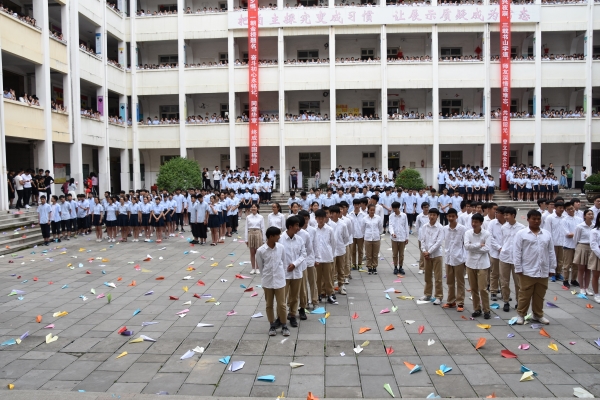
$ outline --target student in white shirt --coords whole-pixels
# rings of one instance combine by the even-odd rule
[[[541,222],[541,214],[536,210],[530,210],[527,215],[529,227],[521,230],[515,235],[514,246],[514,262],[515,272],[519,275],[520,285],[516,324],[523,325],[531,303],[533,315],[532,320],[546,325],[550,323],[544,316],[543,309],[544,299],[548,286],[548,278],[555,274],[557,262],[554,250],[552,235],[547,230],[540,228]]]
[[[53,241],[57,242],[61,242],[61,234],[60,230],[61,226],[61,205],[57,203],[58,201],[58,196],[52,194],[51,199],[52,217],[51,224],[51,228],[53,237]]]
[[[483,307],[484,319],[491,319],[489,299],[487,291],[487,273],[490,266],[489,252],[491,241],[491,235],[489,231],[482,229],[484,217],[480,214],[476,212],[471,219],[472,229],[466,230],[464,238],[464,245],[467,252],[467,256],[465,264],[467,268],[467,272],[471,290],[473,305],[473,310],[472,317],[475,318],[481,316]]]
[[[334,230],[326,223],[327,219],[326,212],[321,209],[317,209],[314,213],[317,224],[313,247],[315,258],[315,267],[317,271],[317,287],[319,291],[319,301],[325,300],[330,304],[339,304],[333,297],[334,288],[333,285],[333,272],[334,256],[333,250],[335,246]]]
[[[490,255],[490,279],[489,287],[492,301],[497,301],[497,296],[499,292],[500,282],[500,274],[499,270],[500,262],[499,257],[503,242],[502,227],[505,222],[504,214],[505,206],[500,206],[490,212],[495,212],[495,218],[490,220],[486,228],[490,232],[492,236],[489,255]]]
[[[555,213],[548,216],[545,220],[543,228],[551,234],[554,247],[555,256],[557,263],[556,274],[551,277],[551,282],[562,281],[563,279],[562,274],[564,254],[564,246],[566,237],[565,232],[565,213],[564,215],[565,205],[563,201],[555,201]]]
[[[442,250],[443,234],[442,227],[437,221],[440,212],[436,209],[432,209],[428,211],[429,223],[423,227],[423,232],[421,236],[421,251],[424,257],[425,281],[424,295],[420,299],[423,301],[428,301],[432,298],[434,283],[435,285],[435,298],[434,305],[440,305],[443,297],[442,272],[442,262],[443,264]]]
[[[591,233],[594,228],[594,215],[592,210],[589,209],[584,212],[583,217],[584,221],[577,226],[575,232],[574,241],[577,242],[573,264],[577,266],[578,270],[577,280],[571,280],[571,286],[580,286],[580,294],[587,294],[586,290],[589,286],[590,278],[593,272],[588,267],[592,251],[590,246],[591,238]]]
[[[440,223],[444,226],[448,224],[447,217],[448,210],[452,207],[452,201],[450,196],[448,196],[448,189],[444,188],[441,195],[438,198],[438,203],[437,207],[440,212]]]
[[[361,227],[363,234],[366,253],[366,261],[369,275],[377,274],[377,270],[380,246],[381,242],[381,234],[383,231],[383,219],[375,213],[376,209],[376,204],[370,204],[367,209],[368,215],[363,218]]]
[[[506,313],[510,311],[510,283],[511,273],[514,282],[515,290],[515,298],[518,302],[518,294],[520,289],[519,280],[519,276],[515,272],[515,268],[513,259],[514,243],[515,237],[517,232],[525,228],[524,225],[516,221],[517,210],[513,207],[506,207],[504,211],[504,215],[506,222],[502,227],[502,236],[503,240],[499,258],[500,284],[504,305],[503,309]]]
[[[465,281],[464,277],[465,271],[465,263],[464,236],[467,228],[462,225],[458,224],[458,219],[457,210],[450,208],[447,212],[448,225],[443,227],[444,237],[444,244],[446,267],[446,277],[448,288],[447,302],[442,307],[448,309],[456,307],[458,312],[464,311],[465,288]]]
[[[316,232],[315,228],[309,226],[310,218],[308,211],[302,209],[297,216],[304,222],[297,234],[303,238],[305,245],[307,255],[305,260],[306,268],[303,274],[302,283],[300,291],[300,319],[303,320],[307,319],[305,309],[309,308],[308,300],[311,300],[313,309],[315,309],[318,302],[318,291],[316,285],[317,279],[316,270],[314,267],[315,262],[314,247],[314,243]]]
[[[276,202],[272,204],[272,208],[273,212],[268,215],[267,220],[267,224],[269,228],[273,226],[278,228],[283,231],[285,228],[285,223],[286,219],[285,215],[281,211],[281,207],[279,203]]]
[[[52,218],[52,213],[53,211],[51,205],[46,202],[46,197],[47,196],[43,195],[39,197],[41,202],[37,209],[38,217],[38,223],[40,227],[45,246],[49,246],[50,236],[50,230]]]
[[[421,208],[422,212],[419,213],[416,217],[416,221],[415,228],[417,232],[419,251],[421,248],[422,239],[421,235],[423,232],[422,228],[429,223],[429,215],[428,215],[430,207],[428,202],[421,203]],[[424,265],[425,265],[424,257],[422,252],[420,251],[419,266],[419,274],[423,274],[425,269]]]
[[[247,246],[250,250],[251,260],[251,270],[250,274],[260,274],[260,271],[256,265],[255,255],[258,248],[262,246],[266,231],[264,217],[258,213],[258,207],[254,203],[251,208],[251,214],[246,218],[245,239]]]
[[[570,288],[570,279],[574,279],[576,274],[576,268],[573,262],[575,255],[575,250],[577,243],[574,239],[576,228],[583,220],[575,215],[575,208],[573,203],[569,202],[565,204],[565,209],[566,215],[563,214],[563,227],[565,234],[563,246],[563,268],[562,272],[563,278],[563,286]]]
[[[330,222],[333,222],[335,242],[334,255],[335,271],[337,275],[339,294],[346,295],[346,289],[344,283],[346,278],[345,275],[346,250],[346,246],[349,240],[349,232],[346,223],[340,220],[341,214],[340,206],[336,205],[329,207]]]
[[[277,227],[271,227],[266,230],[267,241],[257,249],[255,255],[256,263],[261,274],[261,285],[265,294],[267,318],[270,324],[269,336],[276,336],[276,329],[281,325],[283,336],[290,336],[290,332],[286,324],[286,314],[285,289],[286,285],[284,261],[284,249],[282,245],[278,243],[281,232]],[[274,298],[277,303],[277,313],[278,317],[276,320],[273,308],[273,302]]]
[[[304,269],[306,268],[305,259],[307,255],[304,240],[297,233],[300,229],[301,222],[300,218],[296,216],[291,216],[286,221],[286,231],[282,233],[278,242],[284,246],[284,263],[286,283],[286,293],[288,309],[288,317],[291,327],[298,327],[298,323],[296,319],[296,311],[298,310],[300,293]]]
[[[392,211],[389,217],[389,232],[391,237],[392,247],[392,253],[394,269],[394,274],[399,274],[404,275],[405,273],[403,267],[405,247],[408,243],[409,230],[408,225],[408,220],[406,214],[400,211],[401,204],[395,200],[391,205]]]

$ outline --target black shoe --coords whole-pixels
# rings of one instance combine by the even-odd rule
[[[287,326],[285,324],[282,328],[282,335],[285,336],[290,336],[291,333],[290,332]]]
[[[372,269],[373,275],[377,275],[378,273],[377,274],[377,269],[375,268]]]
[[[510,310],[510,305],[509,303],[505,303],[503,307],[503,311],[505,312],[509,312]]]
[[[307,320],[307,318],[306,313],[304,308],[300,308],[299,311],[299,315],[301,320]]]
[[[281,322],[279,318],[277,318],[273,324],[274,327],[277,328],[281,327],[282,326]]]
[[[577,287],[579,287],[580,286],[577,280],[571,280],[571,285]]]
[[[335,300],[333,296],[329,296],[327,299],[327,302],[330,304],[337,304],[339,303]]]
[[[405,275],[405,272],[403,268],[399,268],[398,273],[398,274],[403,275]]]
[[[372,275],[372,268],[368,267],[368,275]]]
[[[330,296],[335,300],[337,300],[336,295],[335,293]]]
[[[277,334],[277,333],[276,329],[274,325],[271,325],[270,329],[269,330],[269,336],[276,336]]]
[[[474,318],[478,317],[482,315],[482,311],[481,310],[477,310],[472,313],[472,317]]]
[[[493,301],[497,301],[497,294],[493,293],[491,295],[491,300]]]
[[[59,244],[61,241],[60,237],[58,240]]]
[[[518,303],[515,303],[515,307],[514,305],[515,311],[518,307]]]
[[[399,272],[399,271],[397,267],[394,267],[394,272],[393,272],[396,276]]]
[[[564,280],[566,281],[563,281],[563,286],[567,288],[570,288],[570,285],[568,280]]]
[[[490,319],[491,317],[490,312],[485,312],[484,315],[484,319]]]
[[[298,327],[298,323],[296,318],[294,317],[290,317],[288,318],[290,322],[290,326],[295,328]]]

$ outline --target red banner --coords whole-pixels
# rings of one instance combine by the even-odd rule
[[[510,19],[511,15],[510,6],[510,0],[500,0],[500,53],[501,75],[501,175],[501,190],[508,190],[508,185],[506,179],[506,172],[509,168],[510,150],[510,120],[511,88],[510,84],[511,74],[511,32]]]
[[[259,85],[258,60],[259,49],[258,36],[258,0],[249,0],[248,9],[248,53],[249,75],[249,150],[250,172],[258,176],[259,144],[259,126],[258,122],[259,116],[259,93],[258,89]]]

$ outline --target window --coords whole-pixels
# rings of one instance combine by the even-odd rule
[[[600,55],[600,46],[593,46],[593,56],[597,56]]]
[[[225,62],[229,61],[228,60],[228,53],[219,53],[219,60]]]
[[[305,7],[310,7],[318,5],[318,1],[316,0],[299,0],[298,3],[299,4],[303,5]]]
[[[446,115],[450,116],[454,114],[454,113],[459,114],[461,113],[462,109],[462,99],[453,99],[449,100],[442,100],[441,103],[441,111],[443,116],[447,116]]]
[[[517,51],[518,53],[517,47],[511,47],[511,58],[515,58],[517,55]]]
[[[455,56],[459,57],[462,56],[462,48],[460,47],[442,47],[440,53],[441,56],[455,57]]]
[[[510,111],[511,113],[515,113],[519,111],[518,106],[518,100],[511,100]]]
[[[145,166],[144,164],[140,164],[140,169],[141,181],[145,181]],[[130,164],[129,169],[130,182],[134,180],[133,175],[133,164]]]
[[[528,102],[528,110],[527,110],[530,115],[534,115],[533,110],[534,105],[533,103],[533,99],[529,99]]]
[[[161,155],[160,157],[160,161],[161,165],[163,165],[172,159],[179,157],[178,155]],[[140,170],[141,172],[141,168],[140,166]]]
[[[447,166],[445,167],[449,169],[454,168],[459,168],[462,163],[462,151],[441,151],[441,164]]]
[[[362,101],[362,113],[363,117],[369,117],[374,116],[376,112],[375,109],[375,101]]]
[[[160,118],[167,118],[171,119],[175,118],[179,118],[179,106],[177,105],[169,105],[165,106],[160,106],[159,108]]]
[[[299,104],[299,114],[303,114],[304,112],[317,114],[320,113],[320,101],[300,101]]]
[[[246,53],[242,53],[242,61],[247,63],[249,59],[247,51]]]
[[[230,154],[221,154],[220,157],[220,167],[221,171],[227,171],[229,170],[230,162]]]
[[[600,108],[600,98],[592,98],[592,110],[594,110],[594,108],[597,112]]]
[[[388,100],[388,106],[387,104],[388,109],[387,114],[388,112],[388,115],[396,113],[400,112],[399,111],[399,101],[397,100]]]
[[[393,48],[387,48],[387,58],[390,59],[397,59],[398,49],[399,48],[395,47]]]
[[[592,171],[596,171],[600,170],[600,150],[592,150],[591,163],[591,167],[592,167],[591,171],[589,169],[588,172],[589,174]]]
[[[178,55],[159,55],[159,63],[170,63],[168,64],[174,63],[178,63]]]
[[[361,49],[361,60],[367,60],[370,58],[372,61],[374,58],[375,50],[373,49]]]
[[[398,152],[389,152],[388,155],[388,168],[393,168],[391,169],[395,172],[394,173],[400,168],[400,153]]]
[[[320,152],[312,152],[310,153],[299,153],[299,170],[301,171],[304,178],[308,178],[313,177],[316,171],[320,171],[321,166]]]
[[[219,2],[218,4],[218,8],[223,11],[227,11],[227,2]]]
[[[527,55],[531,57],[534,56],[534,50],[532,46],[529,46],[527,51]]]
[[[510,151],[509,162],[509,166],[510,166],[514,164],[518,164],[518,151],[516,150],[512,150]]]
[[[165,11],[177,11],[177,4],[172,4],[174,5],[159,5],[159,10],[164,12]]]
[[[375,153],[373,152],[363,152],[363,158],[375,158]]]
[[[318,50],[301,50],[297,51],[297,59],[306,61],[308,60],[317,59],[318,57]]]
[[[220,104],[220,114],[222,118],[224,118],[228,117],[229,113],[229,111],[228,104]]]

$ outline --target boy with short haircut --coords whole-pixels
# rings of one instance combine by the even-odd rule
[[[406,215],[400,211],[400,203],[396,201],[391,204],[392,212],[389,217],[389,231],[392,243],[392,251],[394,270],[395,275],[400,274],[404,275],[405,273],[403,267],[405,247],[408,243],[409,228],[408,227],[408,220]]]
[[[281,326],[283,336],[289,336],[290,332],[286,324],[286,305],[285,298],[286,284],[284,262],[284,247],[278,243],[281,232],[279,228],[275,227],[269,227],[266,232],[267,241],[260,247],[256,250],[256,262],[261,274],[261,285],[265,294],[267,318],[270,324],[269,336],[276,336],[276,329]],[[274,298],[277,303],[277,312],[278,318],[275,319],[273,304]]]
[[[78,229],[77,224],[77,212],[78,210],[77,205],[77,200],[73,199],[71,194],[68,194],[67,198],[69,203],[70,209],[70,221],[71,231],[73,234],[72,238],[77,238]]]
[[[308,309],[308,304],[309,300],[313,299],[313,307],[317,303],[316,298],[317,297],[316,284],[313,280],[316,281],[316,277],[314,273],[314,252],[313,248],[314,232],[314,228],[308,226],[310,217],[307,211],[300,210],[298,216],[300,223],[300,229],[297,234],[299,236],[304,240],[304,244],[306,251],[306,256],[305,263],[306,267],[303,273],[300,290],[299,299],[299,314],[301,320],[306,320],[307,318],[305,310]],[[311,276],[310,282],[307,281],[310,274]],[[307,282],[310,284],[310,290],[308,287]]]
[[[503,311],[509,312],[510,308],[510,281],[511,273],[514,282],[515,290],[515,297],[518,302],[518,296],[520,288],[519,277],[515,272],[515,268],[513,259],[514,247],[514,242],[517,232],[525,228],[524,225],[516,221],[517,210],[513,207],[506,207],[504,211],[505,224],[501,227],[502,235],[502,246],[499,259],[500,260],[499,267],[502,297],[504,302]]]
[[[563,281],[562,271],[563,267],[563,247],[565,243],[566,236],[565,235],[566,232],[564,224],[565,218],[564,212],[565,208],[564,202],[556,200],[554,204],[555,208],[555,212],[547,217],[544,222],[543,229],[548,231],[552,236],[552,240],[554,247],[555,257],[557,261],[556,274],[550,278],[551,282]]]
[[[422,212],[417,215],[416,218],[415,228],[417,232],[418,242],[418,246],[421,250],[422,234],[422,227],[429,224],[429,215],[428,217],[429,209],[429,202],[425,202],[421,204],[421,208]],[[419,274],[423,274],[424,268],[424,258],[422,252],[420,252],[419,265]]]
[[[61,242],[61,221],[62,223],[61,216],[61,205],[57,203],[58,199],[58,196],[52,194],[51,198],[52,216],[51,224],[53,239],[53,241],[57,242]]]
[[[349,284],[349,279],[352,279],[351,272],[351,246],[353,242],[353,227],[352,222],[348,216],[348,212],[349,204],[344,200],[339,203],[340,210],[341,212],[340,219],[346,226],[348,233],[348,239],[345,245],[346,251],[344,261],[344,284]]]
[[[77,196],[79,200],[77,204],[77,220],[78,234],[82,235],[86,235],[87,225],[87,216],[89,208],[89,202],[85,199],[85,195],[81,194]]]
[[[544,299],[548,286],[548,277],[554,276],[557,263],[554,251],[554,246],[551,233],[541,227],[541,214],[536,210],[530,210],[527,215],[528,227],[518,232],[515,236],[514,263],[516,272],[519,276],[521,286],[518,296],[519,296],[517,313],[518,313],[516,324],[524,325],[524,318],[528,311],[531,302],[533,315],[532,320],[546,325],[550,322],[544,316],[543,309]]]
[[[458,312],[464,311],[465,288],[465,278],[464,280],[465,269],[464,234],[468,229],[462,225],[458,224],[458,217],[456,209],[450,208],[447,212],[448,225],[444,226],[444,243],[446,266],[446,275],[448,290],[447,302],[442,307],[448,309],[456,307]]]
[[[330,224],[334,229],[335,244],[334,251],[334,259],[335,271],[337,275],[338,286],[339,288],[338,292],[343,295],[346,295],[345,280],[345,265],[346,245],[349,240],[349,235],[347,225],[342,221],[340,219],[341,212],[338,206],[335,205],[330,207],[329,206]]]
[[[59,202],[61,213],[61,223],[62,237],[66,240],[70,240],[69,236],[71,227],[70,224],[70,205],[65,199],[65,195],[59,195]]]
[[[431,299],[434,285],[435,283],[435,298],[434,305],[440,305],[443,297],[442,272],[442,264],[443,260],[442,253],[443,231],[441,226],[437,221],[439,213],[438,209],[430,209],[428,215],[429,223],[423,227],[421,247],[421,252],[424,256],[425,280],[424,296],[419,299],[427,302]]]
[[[193,240],[189,243],[194,244],[198,244],[200,243],[198,239],[199,236],[197,220],[198,209],[198,205],[196,201],[196,196],[197,195],[193,194],[189,197],[191,198],[191,203],[188,208],[188,217],[190,228],[193,238]]]
[[[471,218],[472,229],[466,230],[464,238],[464,245],[467,252],[467,256],[465,264],[467,268],[467,272],[470,285],[473,303],[473,310],[472,317],[475,318],[481,316],[483,303],[483,309],[484,319],[491,319],[489,299],[486,289],[487,285],[487,273],[490,266],[489,252],[491,240],[491,235],[489,231],[482,229],[484,218],[481,214],[475,213]]]
[[[325,210],[318,210],[314,212],[317,223],[315,238],[313,246],[315,258],[315,267],[317,270],[317,287],[319,291],[319,301],[324,300],[331,304],[339,304],[333,297],[333,277],[332,279],[333,270],[335,239],[333,230],[326,222],[327,219]]]
[[[300,291],[305,264],[306,252],[304,241],[297,233],[300,229],[301,223],[299,217],[293,216],[286,219],[286,231],[282,233],[278,242],[284,247],[284,261],[286,282],[285,287],[286,298],[288,307],[288,318],[292,327],[298,327],[298,323],[296,319],[296,311],[298,310]]]
[[[45,246],[49,246],[50,236],[50,229],[52,218],[52,209],[51,205],[46,202],[46,196],[41,194],[40,198],[41,204],[37,207],[38,219],[38,223],[40,227]]]
[[[450,196],[448,196],[448,189],[444,188],[442,191],[442,195],[438,196],[438,208],[440,211],[440,223],[444,226],[448,224],[447,215],[450,208],[452,208],[452,201]],[[432,191],[434,190],[436,189],[432,189]]]
[[[500,262],[499,258],[503,243],[502,228],[505,222],[504,214],[505,206],[500,206],[495,209],[495,218],[491,220],[487,226],[487,229],[492,235],[490,246],[490,281],[489,285],[492,301],[497,301],[497,295],[499,292],[500,281],[499,276],[499,270]]]
[[[350,247],[351,251],[351,257],[352,269],[358,270],[362,266],[364,243],[364,238],[361,226],[361,221],[365,214],[361,210],[361,199],[355,198],[353,201],[354,210],[347,214],[352,223],[352,231],[353,241]]]
[[[575,215],[575,208],[573,202],[565,203],[565,210],[567,215],[563,219],[563,225],[565,233],[563,248],[563,263],[562,261],[563,268],[562,272],[563,278],[563,286],[570,289],[570,279],[575,279],[577,274],[576,269],[573,265],[573,262],[575,254],[575,248],[577,244],[574,239],[575,232],[577,225],[583,222],[583,220]]]

